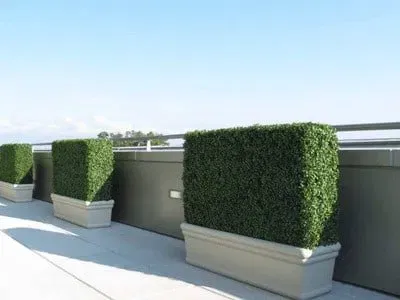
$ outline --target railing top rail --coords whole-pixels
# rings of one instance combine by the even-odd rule
[[[358,131],[372,131],[393,130],[400,130],[400,122],[388,122],[386,123],[372,123],[356,124],[336,125],[333,126],[338,132],[353,131],[353,132]]]
[[[333,125],[334,128],[339,132],[347,132],[368,131],[372,131],[395,130],[400,130],[400,122],[389,122],[385,123],[371,123],[355,124]],[[185,134],[179,133],[181,134],[175,134],[161,135],[149,137],[144,137],[120,138],[114,140],[127,141],[139,141],[146,142],[150,140],[163,140],[180,139],[184,139]],[[32,143],[32,146],[48,146],[52,144],[51,142],[44,142],[40,143]]]
[[[170,134],[168,135],[162,135],[147,137],[139,137],[123,138],[111,139],[109,140],[128,141],[140,141],[145,142],[149,140],[162,140],[179,139],[183,139],[185,134]],[[35,146],[47,146],[52,144],[52,142],[43,142],[41,143],[33,143],[30,145]]]
[[[340,140],[339,145],[339,146],[343,148],[368,147],[393,147],[397,148],[400,147],[400,139],[348,139],[344,140]]]

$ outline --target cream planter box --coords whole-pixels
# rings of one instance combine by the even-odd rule
[[[90,201],[84,201],[56,194],[51,194],[51,197],[53,204],[54,215],[57,217],[78,225],[88,228],[107,227],[111,225],[111,216],[114,200],[98,201],[88,202]]]
[[[310,250],[257,239],[183,223],[181,227],[185,239],[186,255],[186,262],[207,269],[276,293],[296,299],[308,299],[329,292],[332,287],[332,278],[335,260],[340,249],[340,243],[330,246],[318,247],[314,250]]]
[[[1,181],[0,182],[0,196],[3,198],[16,202],[27,202],[32,201],[32,196],[34,185],[32,184],[13,184]]]

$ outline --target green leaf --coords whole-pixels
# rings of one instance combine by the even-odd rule
[[[56,141],[52,143],[53,169],[53,189],[54,193],[86,201],[94,201],[107,200],[111,199],[112,178],[114,166],[114,157],[112,149],[112,142],[107,139],[82,139],[80,140],[68,140]]]
[[[185,218],[188,223],[265,240],[311,249],[321,245],[331,244],[338,241],[337,218],[338,210],[337,199],[338,165],[338,143],[335,130],[327,125],[307,123],[295,123],[282,125],[262,126],[258,125],[245,128],[222,129],[210,131],[198,131],[187,133],[185,137],[184,168],[183,176],[184,190],[183,194]]]
[[[0,180],[6,182],[14,184],[30,184],[33,182],[32,175],[33,160],[32,149],[30,144],[5,144],[0,147]]]

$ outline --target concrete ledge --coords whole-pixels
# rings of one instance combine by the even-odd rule
[[[163,151],[158,151],[160,152],[154,151],[150,151],[152,152],[136,152],[136,160],[139,161],[144,161],[165,162],[175,162],[182,163],[183,161],[183,151],[167,151],[169,152]]]
[[[50,151],[36,151],[38,152],[33,152],[34,159],[52,159],[52,152]]]
[[[149,152],[145,151],[138,151],[130,152],[118,151],[114,152],[115,158],[118,161],[123,161],[127,160],[136,161],[161,162],[170,162],[183,163],[183,151],[156,151],[154,150]]]
[[[134,161],[136,158],[136,151],[114,151],[114,157],[116,161]]]
[[[340,248],[340,244],[317,248],[313,250],[305,249],[261,240],[184,223],[180,225],[185,239],[186,255],[186,261],[191,264],[237,279],[282,295],[297,299],[308,299],[329,292],[332,287],[332,276],[336,257]]]
[[[388,167],[400,167],[400,149],[341,149],[339,152],[339,166],[365,166]],[[169,162],[182,163],[183,161],[184,151],[129,151],[115,151],[114,153],[116,161],[133,161],[156,162]],[[46,155],[48,153],[42,153]]]
[[[341,149],[339,152],[339,162],[340,166],[369,166],[392,167],[400,167],[400,149]],[[160,151],[154,150],[152,151],[114,151],[115,159],[118,161],[138,161],[161,162],[172,162],[183,163],[183,151]],[[39,159],[52,159],[52,155],[51,150],[47,152],[34,152],[34,158]]]
[[[396,149],[342,149],[339,153],[339,166],[363,166],[386,167],[400,167],[400,150]]]
[[[161,151],[153,150],[151,151],[114,151],[114,155],[116,160],[131,160],[144,161],[165,162],[174,162],[183,163],[183,151]],[[41,152],[34,152],[34,159],[52,159],[52,151],[45,151]]]

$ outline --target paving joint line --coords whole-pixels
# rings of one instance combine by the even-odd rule
[[[50,260],[39,253],[40,252],[35,251],[31,248],[25,244],[17,240],[10,236],[2,229],[0,229],[0,232],[7,236],[31,252],[43,259],[58,269],[72,277],[76,280],[88,287],[110,300],[116,300],[116,299],[109,296],[95,287],[84,281],[75,275],[68,271],[63,268]]]

